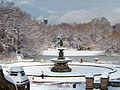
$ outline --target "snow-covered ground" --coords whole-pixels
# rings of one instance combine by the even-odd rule
[[[41,66],[33,66],[31,67],[24,67],[24,71],[25,69],[26,74],[31,75],[40,75],[42,71],[43,71],[45,75],[54,76],[76,76],[85,75],[89,73],[95,74],[99,73],[98,74],[100,73],[109,72],[112,70],[105,68],[96,67],[88,66],[69,66],[72,68],[72,72],[60,73],[56,72],[58,73],[52,72],[51,71],[52,66],[43,66],[45,67]]]
[[[31,90],[64,90],[62,89],[67,90],[85,90],[85,86],[84,81],[85,83],[85,77],[81,77],[90,73],[94,75],[98,74],[114,72],[115,73],[111,73],[110,75],[110,79],[113,79],[120,78],[120,67],[119,65],[105,64],[89,63],[85,63],[87,62],[83,63],[75,62],[69,63],[69,65],[72,69],[72,72],[61,73],[57,73],[53,72],[50,71],[52,66],[53,66],[53,63],[49,63],[33,62],[15,62],[17,63],[6,64],[2,64],[3,70],[4,68],[4,73],[7,74],[6,70],[11,67],[14,66],[23,66],[23,68],[25,72],[28,75],[32,75],[30,76],[29,77],[29,78],[31,82]],[[46,75],[51,76],[52,77],[46,77],[43,79],[40,77],[34,77],[34,75],[39,76],[42,74],[42,70],[45,76]],[[113,87],[109,87],[109,90],[115,90],[119,90],[120,88],[119,89],[115,88],[113,89]],[[95,76],[95,79],[96,81],[99,80],[100,76]],[[73,88],[73,84],[76,83],[76,88]],[[47,83],[32,83],[34,82],[45,82]],[[74,77],[76,76],[81,76],[79,77]],[[52,83],[49,83],[47,82],[51,82]],[[117,71],[115,72],[113,71]],[[65,77],[62,77],[63,76]],[[68,77],[69,76],[71,77]],[[83,84],[80,84],[81,83]]]

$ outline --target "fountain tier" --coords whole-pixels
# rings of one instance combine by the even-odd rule
[[[57,58],[53,59],[50,61],[54,62],[54,67],[52,67],[51,71],[56,72],[71,72],[71,68],[68,66],[68,62],[71,62],[72,60],[68,58],[61,59]]]
[[[51,71],[54,72],[71,72],[71,68],[68,66],[68,62],[71,62],[72,60],[68,58],[65,58],[64,56],[64,52],[63,51],[67,48],[63,48],[63,38],[59,38],[60,40],[59,44],[60,42],[60,48],[58,48],[59,52],[59,57],[51,60],[53,63],[54,61],[54,67],[52,67]]]

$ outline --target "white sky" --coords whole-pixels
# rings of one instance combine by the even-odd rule
[[[120,23],[120,0],[5,0],[8,1],[12,1],[21,8],[25,11],[31,14],[33,18],[34,17],[42,17],[48,20],[50,24],[57,24],[63,22],[71,23],[74,22],[86,22],[90,21],[95,18],[98,17],[106,17],[112,24],[119,23]]]

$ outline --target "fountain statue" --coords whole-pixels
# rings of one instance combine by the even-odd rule
[[[61,38],[63,37],[59,38],[58,38],[60,46],[61,47],[57,50],[61,51],[59,53],[59,57],[57,58],[61,59],[64,59],[64,52],[62,51],[66,48],[62,48],[63,46],[63,40],[66,38]]]
[[[58,38],[60,46],[58,49],[59,50],[59,54],[58,58],[53,59],[50,61],[54,62],[54,67],[52,67],[51,71],[54,72],[71,72],[71,68],[68,66],[68,62],[69,62],[73,61],[69,58],[65,58],[64,56],[64,52],[63,52],[66,48],[63,47],[63,40],[66,38],[61,38],[63,37],[59,38]]]
[[[60,46],[61,47],[63,47],[63,40],[66,39],[61,37],[59,38],[58,38]]]

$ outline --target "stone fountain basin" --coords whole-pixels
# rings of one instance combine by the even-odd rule
[[[51,60],[52,62],[57,63],[65,63],[72,62],[72,60]]]
[[[71,69],[72,67],[72,71],[70,72],[60,73],[62,72],[51,72],[52,65],[51,67],[51,65],[39,66],[29,66],[31,67],[27,66],[29,67],[24,67],[25,73],[28,75],[37,75],[35,76],[39,75],[37,76],[41,75],[42,70],[46,76],[47,75],[51,77],[53,76],[54,77],[77,77],[75,76],[81,77],[85,77],[85,75],[91,73],[96,76],[97,74],[98,76],[105,72],[110,74],[115,72],[116,70],[112,67],[108,66],[104,66],[100,65],[101,66],[97,65],[76,65],[72,64],[68,66],[70,66]]]
[[[72,59],[71,59],[67,57],[63,59],[59,59],[57,58],[51,59],[52,62],[57,63],[65,63],[72,62]]]

